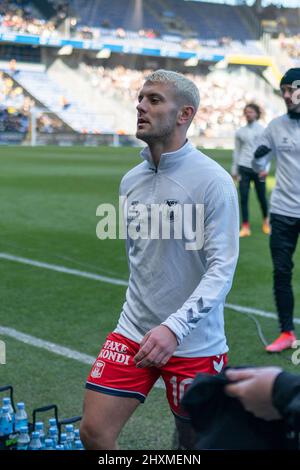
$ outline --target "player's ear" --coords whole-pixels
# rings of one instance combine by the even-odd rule
[[[185,105],[180,108],[178,115],[178,123],[181,124],[188,124],[192,120],[195,111],[193,106],[189,105]]]

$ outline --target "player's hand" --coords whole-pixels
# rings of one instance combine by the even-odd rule
[[[226,377],[234,383],[226,386],[225,387],[225,392],[230,396],[239,399],[246,410],[252,413],[256,416],[263,419],[268,420],[280,419],[281,417],[279,413],[272,403],[272,390],[276,378],[282,371],[282,369],[278,367],[262,367],[264,368],[234,369],[230,369],[226,371]]]
[[[236,187],[237,185],[238,187],[239,181],[240,183],[241,178],[239,174],[234,174],[233,176],[232,174],[233,181]]]
[[[260,180],[264,180],[268,175],[268,172],[266,171],[262,171],[258,173],[260,174],[258,175]]]
[[[160,367],[166,364],[178,346],[176,335],[167,327],[163,325],[154,328],[147,333],[140,344],[140,349],[134,358],[137,367],[141,368],[146,367]]]

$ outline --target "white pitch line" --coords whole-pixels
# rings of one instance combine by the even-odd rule
[[[42,349],[46,350],[50,352],[66,358],[72,359],[84,364],[92,365],[96,358],[94,357],[77,351],[60,345],[55,343],[44,340],[18,331],[12,328],[8,327],[4,327],[0,326],[0,335],[7,336],[26,344]],[[155,384],[155,388],[161,388],[165,389],[165,385],[161,379],[157,379],[159,380]]]
[[[82,363],[91,365],[94,362],[95,358],[89,355],[62,346],[51,342],[40,339],[31,335],[25,334],[16,330],[12,328],[0,326],[0,334],[6,336],[10,337],[19,341],[23,343],[43,349],[55,354],[68,358],[73,359]]]
[[[37,261],[30,259],[12,255],[7,253],[0,253],[0,259],[3,259],[23,264],[46,269],[54,271],[86,278],[98,281],[112,284],[117,285],[127,286],[128,282],[124,280],[109,277],[96,274],[69,268],[63,266]]]
[[[240,313],[248,314],[252,314],[266,318],[269,318],[274,320],[278,320],[278,316],[274,313],[249,307],[245,307],[237,305],[231,304],[226,303],[225,306],[227,308],[236,311]],[[300,324],[300,319],[296,318],[293,319],[294,323],[299,324]]]
[[[11,337],[19,341],[48,351],[64,357],[76,360],[82,363],[91,365],[94,361],[95,358],[86,354],[65,347],[18,331],[12,328],[4,327],[0,327],[0,334]],[[87,278],[90,279],[111,284],[127,286],[129,284],[125,281],[120,279],[112,278],[82,271],[67,268],[63,266],[54,265],[4,253],[0,253],[0,259],[3,259],[37,267],[52,270],[59,272]],[[245,307],[238,305],[226,303],[225,307],[243,314],[253,314],[262,317],[277,320],[277,315],[273,313],[249,307]],[[155,385],[160,388],[164,388],[164,384],[159,382]],[[300,319],[296,318],[294,320],[295,324],[300,324]]]
[[[68,274],[86,278],[93,280],[107,283],[115,285],[121,285],[126,287],[128,286],[128,282],[124,280],[100,275],[93,273],[82,271],[75,269],[68,268],[64,266],[51,264],[34,260],[0,252],[0,259],[3,259],[24,264]],[[272,319],[277,320],[277,315],[273,313],[249,307],[245,307],[238,305],[226,303],[225,307],[238,312],[241,313],[258,315],[259,316]],[[300,319],[295,318],[294,321],[296,324],[300,324]]]

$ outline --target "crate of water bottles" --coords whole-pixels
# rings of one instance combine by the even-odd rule
[[[81,420],[81,416],[76,416],[71,418],[60,420],[58,418],[58,408],[54,404],[34,409],[32,422],[29,421],[24,402],[20,402],[15,406],[13,395],[13,387],[9,385],[0,388],[0,393],[5,394],[2,398],[2,405],[0,408],[0,450],[84,450],[80,440],[79,429],[74,428],[74,424]],[[46,421],[40,418],[44,414],[52,410],[54,416]]]

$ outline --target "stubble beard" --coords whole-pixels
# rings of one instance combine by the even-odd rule
[[[295,104],[291,103],[289,106],[286,102],[287,111],[290,112],[300,113],[300,106],[299,104]]]
[[[143,141],[149,145],[159,142],[164,142],[170,138],[174,132],[175,128],[175,121],[176,123],[175,119],[174,122],[169,122],[163,127],[159,127],[151,132],[151,131],[147,133],[142,131],[137,130],[136,135],[137,138]]]

